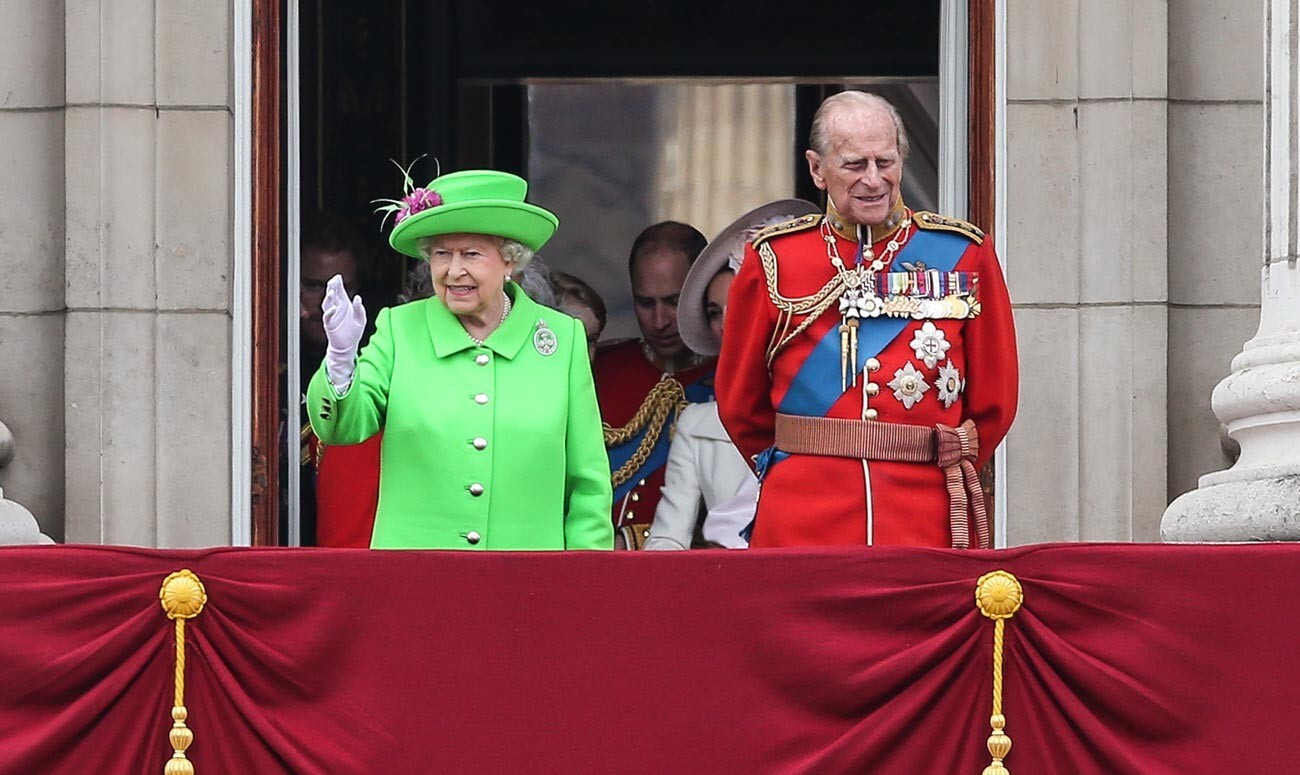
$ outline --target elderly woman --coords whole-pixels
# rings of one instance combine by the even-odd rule
[[[372,548],[535,549],[612,549],[609,472],[582,325],[576,319],[536,304],[510,279],[553,234],[559,222],[551,212],[524,202],[527,183],[517,176],[493,171],[465,171],[442,176],[394,203],[397,221],[389,242],[399,252],[428,260],[435,296],[379,312],[374,333],[358,359],[357,349],[367,315],[359,297],[349,301],[339,278],[331,279],[322,307],[329,346],[325,362],[309,383],[308,402],[311,425],[324,444],[356,444],[383,430],[378,507],[371,544]]]
[[[727,548],[745,548],[748,542],[741,534],[754,517],[759,484],[721,424],[716,402],[689,404],[679,415],[666,466],[664,487],[643,549],[648,550],[690,549],[698,526],[705,541]],[[704,248],[687,273],[678,302],[678,331],[691,352],[714,357],[720,350],[729,288],[744,254],[744,245],[761,228],[821,210],[805,200],[790,199],[769,203],[739,217]],[[707,511],[703,525],[698,525],[700,513]]]

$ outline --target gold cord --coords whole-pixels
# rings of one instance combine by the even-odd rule
[[[188,713],[184,703],[184,677],[186,661],[185,638],[185,620],[193,618],[201,612],[207,601],[205,588],[197,576],[186,568],[166,577],[159,592],[160,602],[167,616],[174,621],[175,657],[174,682],[174,703],[171,713],[173,724],[168,736],[174,752],[164,767],[164,775],[195,775],[194,764],[187,759],[186,751],[193,741],[194,734],[186,725]]]
[[[993,697],[991,721],[992,731],[986,745],[993,760],[983,771],[983,775],[1011,775],[1003,763],[1012,748],[1012,740],[1005,732],[1006,719],[1003,713],[1003,669],[1005,638],[1005,624],[1020,608],[1024,600],[1023,588],[1014,575],[1002,570],[997,570],[982,576],[978,581],[975,596],[977,606],[983,615],[994,621],[994,638],[992,658],[993,672]]]
[[[758,251],[764,271],[769,299],[778,311],[780,322],[768,346],[766,357],[769,367],[776,355],[796,337],[805,330],[836,302],[844,287],[842,277],[834,277],[813,295],[799,297],[786,297],[779,292],[777,283],[778,271],[776,255],[770,246],[765,243],[759,246]],[[794,314],[805,316],[792,331],[788,330]]]
[[[631,458],[611,474],[612,486],[618,487],[630,480],[647,461],[668,422],[669,415],[675,416],[688,404],[683,386],[674,378],[665,375],[649,392],[636,413],[628,423],[617,429],[606,423],[602,423],[606,447],[614,447],[628,442],[644,429],[646,433]]]
[[[184,677],[186,660],[185,655],[185,638],[184,619],[178,617],[175,621],[175,659],[174,682],[174,706],[184,706]]]

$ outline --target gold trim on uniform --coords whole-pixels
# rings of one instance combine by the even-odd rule
[[[843,279],[839,275],[833,276],[816,294],[800,297],[785,297],[778,291],[778,272],[777,257],[771,246],[765,242],[760,245],[755,241],[764,272],[769,298],[779,314],[768,346],[766,356],[769,368],[777,353],[809,326],[837,301],[844,289]],[[805,315],[804,319],[791,330],[794,315]],[[817,222],[822,216],[812,216]]]
[[[751,242],[755,248],[774,237],[785,234],[798,232],[818,225],[823,215],[812,213],[791,220],[771,225],[757,232],[752,239]]]
[[[866,227],[869,231],[869,243],[873,244],[885,240],[891,236],[900,228],[904,226],[909,213],[900,196],[885,221],[881,224]],[[826,222],[836,234],[848,241],[856,243],[858,239],[857,227],[845,221],[828,197],[826,215]]]
[[[978,245],[983,243],[985,235],[983,231],[969,222],[927,211],[916,211],[913,215],[918,226],[924,229],[956,233],[966,237]]]
[[[798,297],[787,297],[779,291],[779,268],[777,256],[769,240],[777,236],[805,230],[820,225],[823,216],[811,214],[762,230],[753,239],[763,270],[769,298],[777,312],[777,319],[766,352],[766,360],[769,367],[777,354],[840,299],[847,287],[841,274],[834,275],[814,294]],[[951,294],[941,299],[922,299],[900,295],[889,295],[880,298],[880,316],[918,319],[966,319],[978,316],[981,310],[977,294]],[[804,316],[796,325],[793,317]],[[975,240],[973,233],[960,232]],[[931,224],[926,228],[940,228]]]
[[[645,464],[665,429],[672,433],[678,416],[687,403],[684,387],[673,377],[665,375],[649,392],[633,417],[626,425],[616,428],[602,421],[604,440],[607,448],[621,445],[629,442],[644,429],[645,433],[633,454],[622,466],[611,474],[612,485],[617,488],[631,479]]]

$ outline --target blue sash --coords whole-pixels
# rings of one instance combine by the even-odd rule
[[[822,418],[843,394],[841,382],[840,339],[838,325],[830,329],[816,345],[796,374],[778,408],[781,413]],[[971,242],[967,238],[951,233],[918,229],[894,258],[894,263],[923,261],[927,268],[945,272],[952,271]],[[860,374],[868,359],[876,356],[903,331],[911,320],[905,318],[880,317],[862,319],[858,331],[858,355],[855,367]]]
[[[667,461],[671,434],[671,428],[666,424],[645,462],[628,480],[614,490],[614,500],[617,505],[644,478],[665,465]],[[607,449],[611,471],[616,471],[629,460],[636,451],[647,433],[647,429],[643,429],[626,443]],[[687,399],[691,403],[706,402],[713,399],[714,391],[711,379],[701,378],[688,385],[683,385]],[[669,417],[668,423],[674,422],[674,418]]]

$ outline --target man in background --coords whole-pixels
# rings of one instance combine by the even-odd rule
[[[677,302],[688,270],[708,241],[695,227],[675,221],[664,221],[645,228],[633,242],[628,264],[634,308],[642,337],[598,350],[593,369],[611,465],[614,498],[612,518],[621,543],[630,549],[639,548],[647,536],[660,496],[672,428],[680,408],[687,403],[711,400],[713,360],[689,351],[677,330]]]

